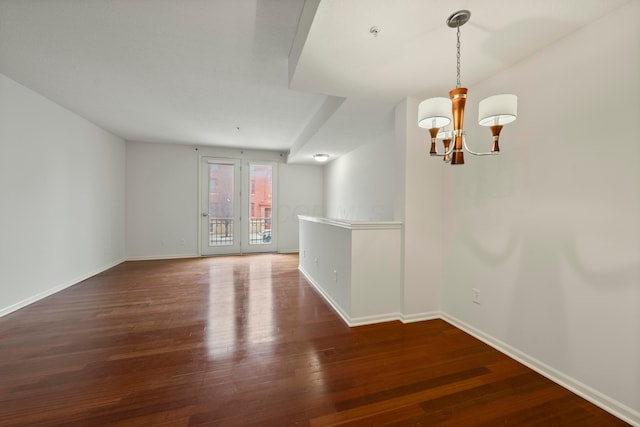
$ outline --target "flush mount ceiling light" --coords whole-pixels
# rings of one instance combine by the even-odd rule
[[[327,154],[316,154],[312,157],[318,162],[326,162],[329,158],[330,156]]]
[[[490,152],[480,153],[470,150],[466,143],[465,134],[463,129],[464,111],[468,89],[461,87],[460,78],[460,27],[469,21],[471,13],[467,10],[461,10],[451,15],[446,21],[449,28],[457,28],[457,79],[456,88],[449,92],[449,98],[439,97],[426,99],[420,103],[418,114],[418,125],[423,128],[429,129],[431,140],[430,156],[444,156],[444,161],[453,164],[464,164],[464,155],[463,148],[471,154],[479,156],[497,154],[499,153],[499,135],[503,126],[517,119],[517,96],[512,94],[504,94],[491,96],[479,102],[479,125],[490,127],[493,138],[493,146]],[[438,139],[443,140],[444,154],[437,153],[436,143]],[[453,120],[452,130],[443,130]],[[452,147],[451,140],[455,141]]]

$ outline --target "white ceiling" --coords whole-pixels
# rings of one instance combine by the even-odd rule
[[[455,84],[455,31],[445,25],[446,18],[458,9],[470,9],[471,21],[462,28],[462,85],[470,86],[513,64],[631,0],[308,0],[303,12],[303,0],[0,0],[0,72],[125,139],[291,151],[290,161],[308,162],[314,152],[326,152],[335,157],[393,131],[393,106],[405,96],[423,97],[446,94]],[[368,31],[374,24],[381,29],[376,38]]]
[[[8,1],[0,0],[0,72],[125,139],[161,142],[193,143],[265,149],[286,150],[324,100],[325,96],[288,90],[288,56],[303,3],[298,0],[28,0]]]

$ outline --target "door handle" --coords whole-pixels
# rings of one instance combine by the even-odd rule
[[[202,217],[206,217],[210,215],[209,214],[205,212],[203,212],[202,215]]]

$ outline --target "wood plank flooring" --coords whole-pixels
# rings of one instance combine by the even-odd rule
[[[128,262],[0,319],[0,426],[246,426],[378,426],[619,426],[625,423],[441,320],[402,325],[399,321],[349,329],[297,271],[297,255],[256,255],[240,257]]]

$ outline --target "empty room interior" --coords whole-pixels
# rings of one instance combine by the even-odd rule
[[[0,425],[6,426],[387,425],[640,425],[640,0],[128,0],[0,0]]]

